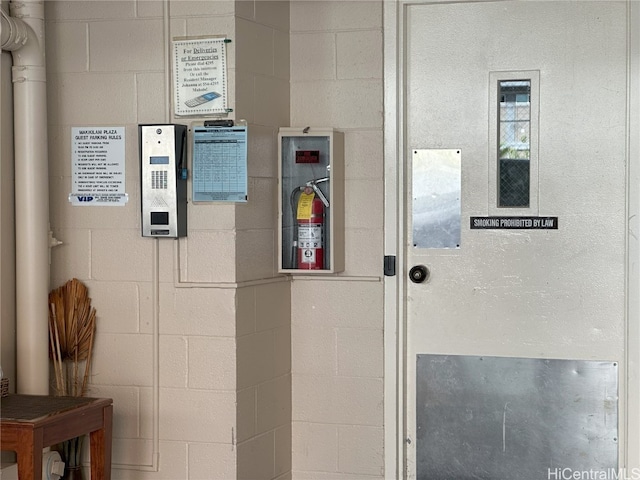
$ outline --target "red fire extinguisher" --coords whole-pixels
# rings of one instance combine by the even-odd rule
[[[325,207],[322,199],[316,194],[317,188],[315,189],[310,186],[306,186],[300,195],[298,200],[297,211],[297,269],[316,270],[324,268],[324,237]]]

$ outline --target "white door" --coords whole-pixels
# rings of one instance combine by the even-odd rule
[[[444,478],[418,467],[425,442],[416,441],[431,424],[416,424],[423,405],[417,381],[420,359],[438,355],[516,359],[551,359],[603,362],[581,396],[593,391],[597,401],[603,400],[608,431],[595,428],[598,439],[580,451],[587,456],[611,441],[620,467],[624,465],[625,366],[625,201],[627,126],[627,3],[612,1],[499,1],[407,4],[404,17],[404,93],[406,222],[404,258],[406,330],[405,351],[406,474],[408,478]],[[513,407],[506,402],[496,413],[495,446],[492,439],[473,446],[473,437],[454,419],[451,432],[425,432],[430,442],[442,442],[442,449],[481,448],[488,464],[497,465],[509,455]],[[564,464],[563,452],[533,451],[526,468],[540,462],[540,472],[517,472],[512,469],[502,477],[490,466],[473,471],[458,458],[470,478],[555,478],[553,468],[575,468]],[[582,400],[571,384],[548,384],[552,396]],[[599,377],[611,378],[613,370],[618,389],[601,398]],[[408,276],[414,266],[426,267],[427,280],[415,284]],[[473,408],[459,407],[456,419],[474,418]],[[530,431],[520,431],[519,436],[536,435],[538,419],[533,417]],[[557,426],[570,435],[584,425]],[[447,478],[464,478],[454,467]]]

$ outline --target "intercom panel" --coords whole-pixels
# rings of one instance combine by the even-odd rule
[[[141,173],[141,194],[142,236],[172,238],[187,236],[187,171],[186,166],[187,126],[176,124],[163,124],[161,125],[139,125]]]

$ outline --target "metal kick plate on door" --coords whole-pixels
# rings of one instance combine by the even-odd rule
[[[485,480],[537,480],[553,478],[566,478],[567,472],[618,472],[618,366],[616,362],[495,357],[432,355],[417,356],[416,415],[416,464],[418,480],[443,480],[479,478]]]
[[[412,238],[413,246],[419,248],[460,248],[461,219],[461,149],[413,149],[412,154]]]

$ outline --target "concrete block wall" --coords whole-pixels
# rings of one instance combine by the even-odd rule
[[[227,46],[229,94],[235,118],[249,121],[249,203],[245,205],[189,205],[189,236],[179,241],[156,241],[140,237],[137,123],[177,121],[167,113],[168,91],[164,1],[83,1],[46,1],[50,142],[51,223],[54,235],[65,243],[52,252],[52,288],[75,276],[87,284],[100,318],[91,393],[115,398],[114,479],[336,478],[381,478],[383,466],[382,231],[383,180],[382,137],[382,1],[215,1],[169,1],[169,37],[226,34],[235,41]],[[345,131],[346,185],[346,271],[338,276],[287,280],[276,275],[276,133],[279,126],[330,126]],[[126,126],[127,206],[74,208],[67,201],[71,178],[71,126]]]
[[[51,224],[54,235],[64,243],[52,252],[51,284],[56,287],[74,276],[86,282],[98,313],[98,329],[92,373],[92,395],[114,398],[114,479],[187,479],[286,478],[291,469],[290,305],[289,282],[275,276],[276,127],[289,124],[288,49],[288,3],[243,1],[155,2],[132,1],[46,2],[50,140]],[[138,123],[192,122],[171,116],[167,49],[172,37],[226,35],[234,41],[227,46],[229,99],[235,118],[249,121],[249,202],[245,205],[189,204],[189,236],[178,241],[149,239],[140,237]],[[126,130],[126,189],[130,200],[125,207],[72,207],[67,200],[71,179],[71,130],[72,126],[124,126]]]
[[[237,449],[238,479],[249,480],[276,478],[282,480],[290,478],[291,472],[291,355],[289,282],[282,281],[238,289],[237,388]],[[273,309],[274,300],[279,303],[279,308]]]
[[[241,480],[275,479],[285,480],[291,477],[291,384],[290,281],[277,275],[277,155],[277,133],[279,127],[289,125],[289,1],[236,1],[236,57],[235,68],[236,90],[236,118],[246,119],[249,126],[249,203],[236,207],[235,224],[237,239],[236,272],[240,287],[237,292],[237,477]]]
[[[225,213],[208,206],[189,210],[190,238],[185,242],[151,240],[140,236],[137,124],[172,122],[167,110],[166,37],[163,2],[46,2],[51,176],[51,223],[55,236],[65,243],[52,252],[52,287],[76,276],[87,284],[99,317],[90,394],[115,398],[113,478],[172,479],[236,478],[236,466],[233,431],[236,417],[235,289],[231,288],[212,288],[211,282],[234,282],[235,268],[228,269],[216,259],[235,257],[233,222],[225,223]],[[70,187],[70,129],[74,126],[105,126],[109,125],[126,127],[126,188],[130,200],[125,207],[72,207],[67,200]],[[169,36],[234,34],[234,2],[173,3],[170,15]],[[211,244],[227,246],[223,255],[212,255]],[[178,272],[193,289],[177,282]],[[230,68],[229,81],[233,86],[233,72]]]
[[[370,479],[383,477],[383,326],[382,283],[383,240],[382,71],[382,1],[293,1],[291,5],[291,121],[293,126],[325,126],[345,131],[345,243],[346,271],[337,277],[314,279],[294,279],[291,287],[293,408],[292,465],[294,479]]]

